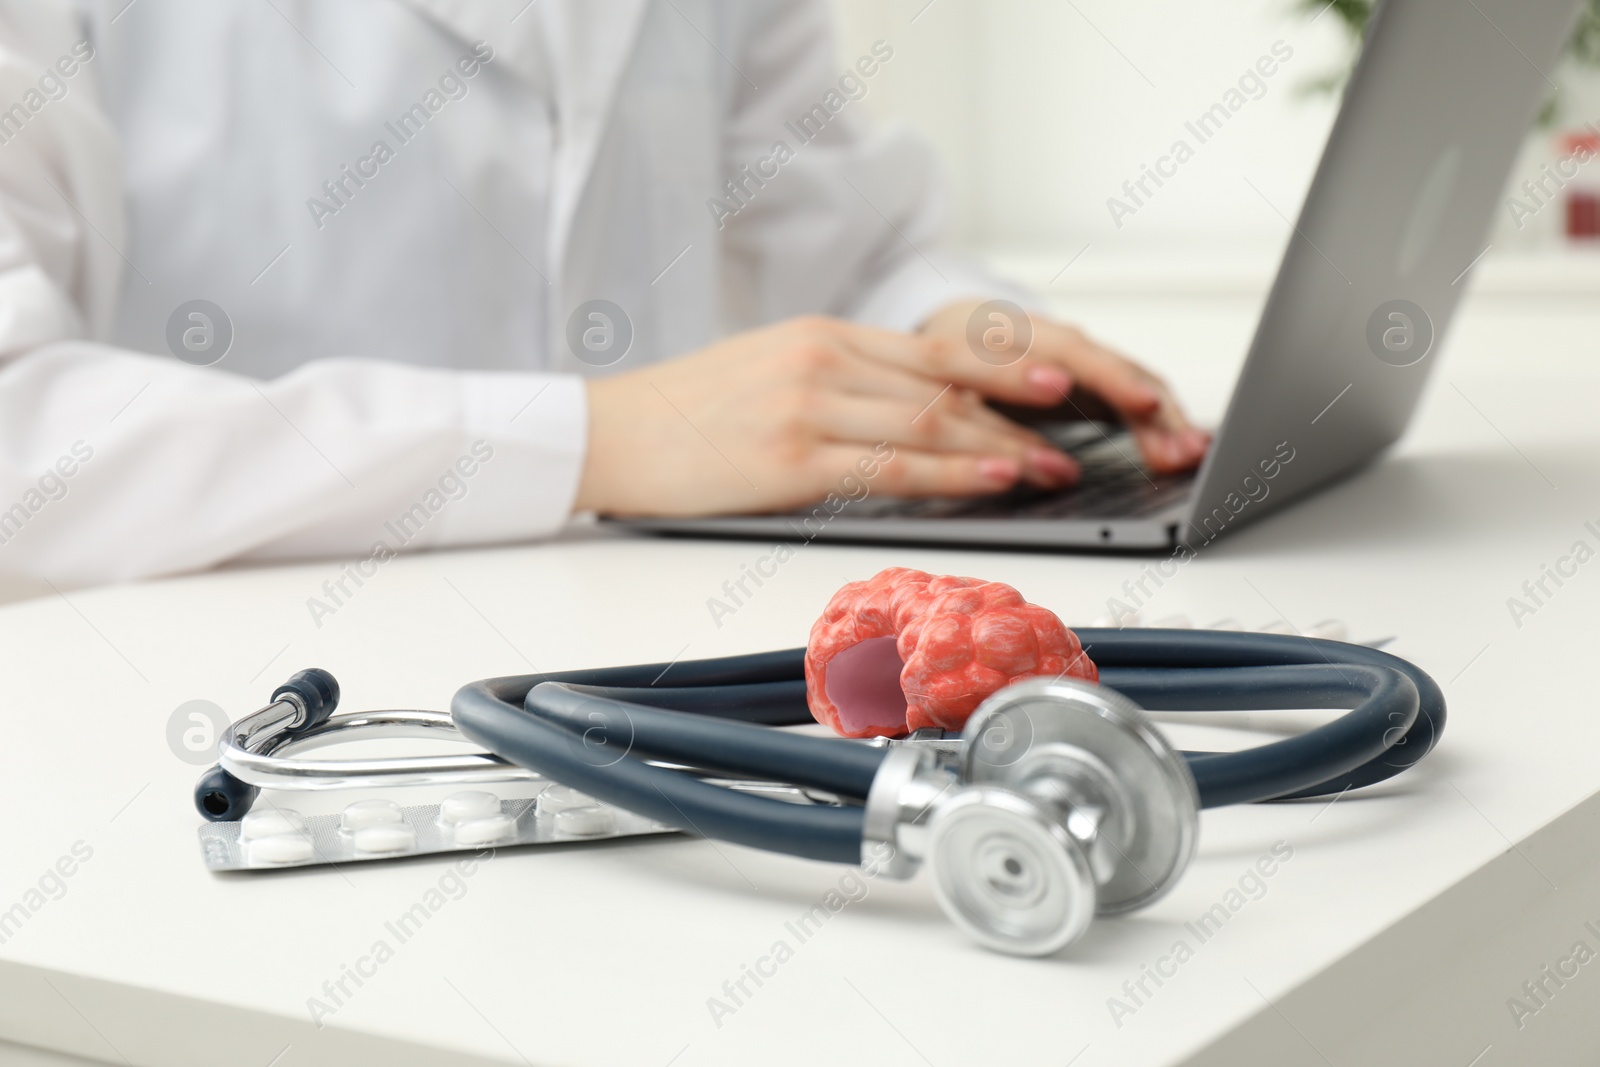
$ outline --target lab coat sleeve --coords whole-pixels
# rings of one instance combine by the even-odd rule
[[[1044,306],[1032,293],[990,275],[972,262],[939,247],[951,204],[938,159],[929,145],[903,124],[876,129],[865,121],[865,97],[894,72],[896,42],[882,39],[861,56],[837,54],[828,6],[821,0],[773,0],[755,6],[743,2],[746,22],[738,64],[745,77],[733,79],[724,170],[743,186],[743,194],[727,203],[737,211],[723,219],[723,235],[734,289],[762,322],[822,310],[860,322],[911,331],[938,309],[958,299],[1002,297],[1036,309]]]
[[[93,57],[71,76],[41,87],[40,79],[61,56],[86,48],[64,3],[0,1],[0,542],[0,571],[67,587],[196,569],[239,557],[270,558],[309,554],[383,558],[407,548],[504,540],[549,532],[566,520],[575,493],[588,429],[584,385],[576,377],[442,370],[360,360],[319,360],[268,383],[107,345],[127,249],[115,139],[95,96]]]

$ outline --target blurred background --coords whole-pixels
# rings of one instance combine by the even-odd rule
[[[860,104],[877,122],[907,122],[939,146],[955,193],[952,234],[956,244],[1055,298],[1068,312],[1084,298],[1226,296],[1258,301],[1266,292],[1336,111],[1338,81],[1354,57],[1355,39],[1343,15],[1367,5],[1305,6],[1295,0],[1144,0],[1137,5],[1101,0],[836,0],[841,70],[880,38],[895,49]],[[1583,165],[1557,196],[1517,226],[1507,206],[1498,216],[1489,253],[1475,272],[1473,290],[1480,298],[1571,302],[1600,296],[1600,160]],[[1583,143],[1600,150],[1600,75],[1593,61],[1569,56],[1551,78],[1561,87],[1554,115],[1531,131],[1507,194]],[[1185,127],[1223,97],[1274,45],[1292,54],[1203,145]],[[1114,195],[1133,205],[1121,188],[1166,154],[1180,136],[1196,149],[1193,157],[1117,226],[1106,203]]]

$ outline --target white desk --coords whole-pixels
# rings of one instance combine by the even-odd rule
[[[1207,812],[1197,861],[1174,893],[1146,912],[1101,924],[1063,958],[1029,962],[981,952],[942,919],[925,882],[873,882],[866,898],[841,910],[719,1028],[706,1007],[846,870],[686,839],[500,852],[317,1032],[306,1005],[446,872],[447,857],[220,878],[201,867],[189,794],[198,771],[169,752],[163,730],[175,706],[196,697],[248,711],[291,670],[316,663],[336,672],[350,705],[445,707],[458,683],[493,674],[793,646],[836,586],[892,563],[1006,580],[1079,624],[1099,614],[1143,560],[807,546],[719,629],[704,604],[760,546],[580,536],[554,544],[392,561],[319,630],[305,608],[336,563],[234,572],[36,600],[0,609],[0,659],[6,684],[0,798],[6,818],[0,911],[81,840],[94,852],[0,949],[0,1038],[0,1063],[66,1063],[22,1044],[93,1060],[170,1065],[522,1063],[660,1065],[787,1063],[977,1064],[1559,1064],[1592,1055],[1600,962],[1586,964],[1519,1031],[1505,1001],[1600,928],[1600,727],[1594,690],[1600,562],[1590,562],[1518,629],[1505,602],[1600,519],[1594,313],[1497,309],[1464,315],[1412,435],[1396,455],[1357,479],[1209,550],[1161,590],[1149,613],[1349,621],[1358,636],[1401,635],[1393,649],[1431,670],[1447,690],[1452,716],[1442,747],[1412,774],[1339,802]],[[1141,353],[1172,353],[1164,368],[1214,417],[1231,375],[1185,357],[1242,349],[1254,301],[1075,308],[1099,332]],[[1266,886],[1203,945],[1184,931],[1279,840],[1294,848]],[[1186,936],[1194,955],[1117,1026],[1106,1002]]]

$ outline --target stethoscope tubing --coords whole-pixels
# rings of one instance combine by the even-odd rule
[[[861,807],[790,803],[728,789],[635,758],[615,745],[607,745],[558,725],[556,721],[525,712],[520,705],[530,692],[529,675],[476,681],[457,692],[452,702],[452,715],[462,735],[502,757],[614,805],[702,836],[824,861],[856,864],[860,858],[864,815]],[[554,706],[571,701],[576,709],[592,699],[553,681],[545,688]],[[880,759],[883,751],[830,739],[804,739],[851,746]]]
[[[853,863],[860,855],[860,808],[797,805],[730,791],[642,761],[684,762],[741,777],[773,779],[858,801],[864,799],[885,750],[846,740],[798,736],[766,728],[811,721],[804,699],[804,648],[746,656],[490,679],[464,687],[452,702],[452,718],[465,736],[502,757],[630,810],[708,836],[819,859]],[[1446,719],[1443,695],[1428,674],[1401,658],[1364,646],[1288,635],[1182,630],[1084,628],[1076,631],[1107,685],[1152,711],[1245,710],[1346,707],[1347,714],[1303,734],[1237,752],[1185,752],[1204,807],[1335,794],[1388,779],[1421,759],[1436,742]]]

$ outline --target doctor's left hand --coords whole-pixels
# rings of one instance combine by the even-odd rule
[[[990,303],[973,300],[949,304],[923,322],[922,335],[943,338],[974,357],[1002,365],[1013,363],[1041,368],[1034,376],[1042,381],[1052,369],[1058,373],[1056,404],[1110,409],[1135,437],[1146,464],[1155,472],[1174,473],[1197,467],[1209,447],[1211,435],[1191,424],[1165,381],[1125,356],[1094,341],[1074,327],[1039,316],[1030,316],[1029,331],[1020,331],[1002,318],[994,320],[1003,329],[983,332],[984,353],[975,353],[970,335],[973,316]]]

